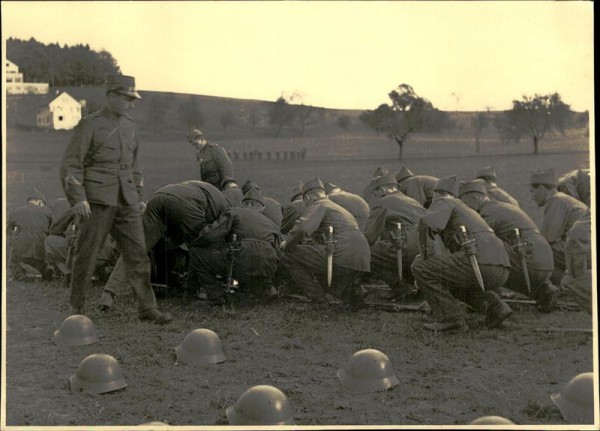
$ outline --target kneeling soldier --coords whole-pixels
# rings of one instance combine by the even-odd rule
[[[465,317],[465,309],[461,301],[486,314],[483,324],[489,328],[498,327],[513,311],[500,297],[496,291],[502,286],[508,277],[510,267],[509,258],[502,242],[480,216],[458,199],[459,186],[455,176],[439,180],[434,189],[434,198],[430,207],[419,223],[419,233],[422,255],[415,260],[412,266],[412,271],[418,286],[431,308],[433,316],[438,322],[423,325],[425,329],[438,331],[466,329]],[[428,255],[425,240],[430,233],[439,233],[445,245],[450,251],[449,255]],[[476,245],[476,262],[474,258],[473,239]],[[472,238],[465,238],[465,231]]]

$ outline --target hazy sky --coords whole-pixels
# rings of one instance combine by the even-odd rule
[[[576,110],[592,109],[593,100],[593,3],[587,2],[237,2],[2,2],[2,37],[33,38],[45,43],[88,44],[95,50],[106,49],[115,57],[123,73],[135,75],[139,89],[180,92],[261,100],[274,100],[281,95],[300,94],[303,103],[333,108],[370,109],[388,101],[387,93],[403,82],[412,85],[418,94],[429,99],[436,107],[446,110],[506,109],[523,94],[558,92]]]

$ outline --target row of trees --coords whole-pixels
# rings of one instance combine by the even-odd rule
[[[427,100],[417,95],[409,84],[402,84],[388,94],[391,104],[382,104],[375,109],[364,111],[360,117],[362,121],[376,131],[384,133],[391,139],[395,140],[399,147],[399,159],[402,160],[403,146],[410,134],[416,132],[434,132],[454,127],[447,113],[438,110]],[[523,96],[521,100],[513,100],[513,108],[495,116],[494,124],[503,143],[518,142],[524,136],[528,136],[532,139],[534,147],[534,154],[539,154],[539,143],[549,131],[555,130],[563,134],[566,127],[570,124],[574,113],[570,109],[569,105],[565,104],[558,93],[545,95]],[[490,113],[476,113],[472,121],[475,132],[476,153],[480,151],[480,139],[483,129],[490,124]]]
[[[120,73],[120,69],[115,59],[109,52],[104,50],[97,52],[93,50],[87,45],[78,44],[70,47],[66,44],[62,47],[57,43],[46,45],[31,38],[27,41],[14,38],[9,38],[6,43],[6,57],[19,66],[19,71],[24,74],[26,82],[46,82],[52,86],[96,86],[104,84],[105,74],[115,74]]]

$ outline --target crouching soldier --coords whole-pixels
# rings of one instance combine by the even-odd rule
[[[554,268],[552,249],[529,216],[517,206],[491,199],[487,195],[485,184],[480,180],[460,184],[460,199],[473,210],[477,211],[503,242],[509,256],[511,267],[509,277],[503,286],[528,296],[536,300],[540,311],[549,312],[555,307],[559,290],[549,280]]]
[[[225,212],[214,222],[203,229],[190,246],[190,265],[187,283],[189,289],[203,287],[212,305],[226,305],[229,301],[228,291],[233,288],[233,279],[238,280],[240,291],[250,293],[260,301],[269,302],[277,297],[277,293],[272,284],[272,279],[277,270],[279,262],[277,251],[281,241],[281,234],[274,222],[262,214],[264,207],[263,198],[258,190],[250,189],[244,196],[241,207],[234,207]],[[239,246],[234,243],[239,242]]]
[[[283,209],[281,204],[276,200],[270,197],[263,196],[264,207],[263,214],[270,219],[280,228],[282,223],[283,215]],[[257,183],[249,179],[242,187],[241,191],[244,195],[251,189],[255,189],[262,194],[262,190]]]
[[[480,216],[458,199],[459,185],[455,176],[439,180],[434,189],[434,198],[430,207],[419,222],[419,233],[421,245],[422,258],[416,258],[412,266],[412,271],[418,286],[430,306],[436,322],[423,324],[425,329],[434,331],[465,330],[465,308],[461,301],[486,314],[483,324],[489,328],[497,327],[513,312],[496,292],[508,278],[510,266],[508,255],[502,242]],[[447,255],[429,255],[424,241],[430,233],[439,233],[445,245],[451,253]],[[475,240],[476,254],[472,246],[470,239]]]
[[[370,254],[368,242],[358,227],[356,220],[348,211],[328,199],[323,182],[316,178],[302,185],[303,198],[307,207],[305,213],[295,224],[282,248],[284,252],[282,261],[292,279],[319,308],[329,306],[325,295],[328,290],[332,295],[340,298],[351,308],[360,307],[364,296],[364,290],[357,281],[370,270]],[[312,237],[317,241],[315,245],[300,244],[306,234]],[[331,237],[329,228],[333,229],[334,240]]]
[[[418,202],[399,191],[395,175],[391,172],[372,180],[371,187],[378,198],[373,203],[364,233],[367,240],[371,246],[371,276],[382,280],[391,287],[395,298],[401,299],[406,297],[413,289],[414,279],[410,267],[419,252],[419,241],[417,228],[419,220],[424,214],[426,210]]]
[[[404,166],[396,173],[396,179],[398,183],[398,187],[401,192],[414,199],[427,209],[431,204],[433,196],[433,188],[439,179],[435,177],[426,175],[414,175],[409,169]]]

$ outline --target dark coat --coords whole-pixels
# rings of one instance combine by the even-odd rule
[[[25,258],[29,258],[41,260],[45,260],[45,254],[44,241],[49,231],[52,221],[52,211],[47,207],[28,204],[15,210],[9,217],[8,227],[11,231],[16,227],[18,230],[18,235],[12,245],[13,258],[15,257],[19,260]]]

